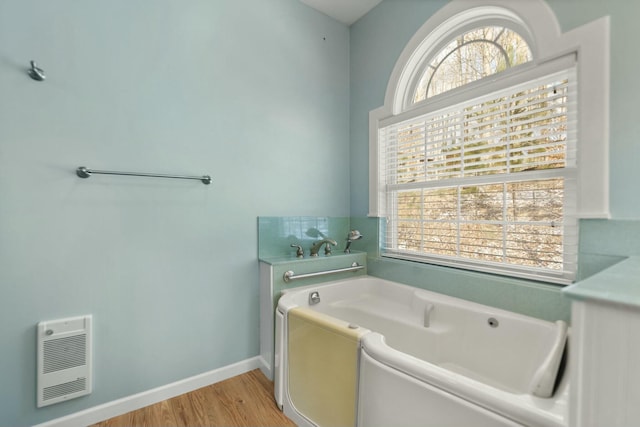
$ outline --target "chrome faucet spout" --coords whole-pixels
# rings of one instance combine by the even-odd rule
[[[356,240],[358,240],[364,237],[358,230],[351,230],[347,237],[347,243],[344,252],[346,253],[350,253],[350,247],[352,242]]]
[[[310,255],[313,256],[318,256],[318,253],[322,245],[326,244],[325,251],[326,256],[331,254],[331,250],[330,245],[336,246],[337,242],[333,239],[325,238],[325,239],[318,241],[314,242],[312,246],[311,247]]]

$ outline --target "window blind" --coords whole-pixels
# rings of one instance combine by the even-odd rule
[[[576,190],[576,70],[572,68],[555,73],[383,127],[379,130],[380,152],[380,182],[383,193],[380,209],[388,219],[384,247],[386,255],[562,283],[572,282],[576,272],[577,249]]]

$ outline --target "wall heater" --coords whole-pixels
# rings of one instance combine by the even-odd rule
[[[41,407],[75,398],[92,393],[91,342],[91,331],[92,315],[40,322],[37,327],[37,343],[38,347],[37,362],[37,406]]]

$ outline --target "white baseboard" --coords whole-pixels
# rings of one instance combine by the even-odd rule
[[[268,362],[261,356],[258,356],[259,360],[259,367],[263,374],[271,381],[273,381],[273,373],[272,368]]]
[[[256,356],[233,364],[153,389],[90,408],[85,410],[39,424],[33,427],[83,427],[138,409],[224,380],[250,371],[261,367],[260,357]]]

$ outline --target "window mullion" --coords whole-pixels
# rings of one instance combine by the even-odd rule
[[[462,108],[460,112],[460,116],[462,124],[461,128],[460,149],[460,166],[459,179],[465,179],[465,149],[467,141],[467,137],[469,130],[469,126],[467,118],[466,108]],[[457,185],[457,220],[456,253],[459,258],[461,256],[462,228],[461,230],[462,220],[462,185]]]
[[[421,205],[420,214],[420,237],[421,235],[420,247],[422,252],[425,252],[425,207],[426,209],[425,202],[425,194],[423,188],[420,193],[420,201]]]
[[[502,233],[503,243],[502,241],[503,262],[506,262],[507,256],[507,234],[508,222],[507,187],[507,183],[503,183],[503,201],[502,224],[502,229],[503,227]]]
[[[426,252],[425,245],[425,211],[426,207],[425,190],[426,189],[422,188],[420,201],[421,205],[420,214],[420,234],[421,238],[420,247],[422,252]],[[428,139],[427,122],[426,119],[423,123],[424,135],[423,142],[423,146],[425,157],[428,150]],[[423,178],[426,183],[428,176],[428,163],[424,157],[423,168]]]
[[[461,196],[462,186],[457,186],[457,212],[456,227],[457,231],[456,242],[456,256],[460,258],[461,250],[460,252],[461,240],[461,229],[462,217]]]

